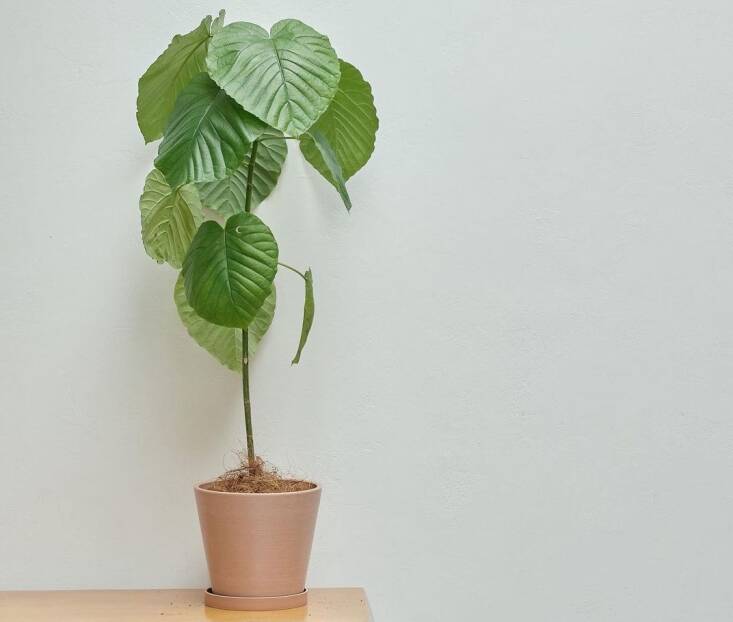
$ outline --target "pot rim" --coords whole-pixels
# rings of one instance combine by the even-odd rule
[[[202,486],[212,483],[215,480],[205,480],[194,485],[194,490],[199,491],[203,493],[217,495],[234,495],[250,497],[278,497],[294,495],[301,495],[310,494],[321,491],[321,485],[315,482],[307,482],[315,485],[307,490],[266,493],[240,492],[219,491],[207,489]]]

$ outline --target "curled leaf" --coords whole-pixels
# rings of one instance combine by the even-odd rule
[[[313,278],[311,269],[308,269],[303,276],[305,283],[305,295],[303,319],[299,344],[296,354],[291,363],[295,364],[299,363],[302,351],[307,341],[314,319],[314,305]]]

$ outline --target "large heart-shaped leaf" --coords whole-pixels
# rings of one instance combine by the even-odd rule
[[[193,185],[184,185],[172,190],[161,172],[155,169],[148,174],[140,200],[140,206],[143,242],[147,253],[159,263],[166,262],[179,269],[197,229],[202,220],[202,209],[197,191]]]
[[[252,141],[259,137],[266,128],[264,123],[247,112],[221,89],[205,74],[199,74],[192,79],[179,95],[159,149],[155,164],[164,174],[172,187],[192,182],[207,182],[226,178],[241,163],[249,149]]]
[[[211,16],[207,16],[195,30],[183,35],[175,35],[167,48],[146,71],[138,82],[137,115],[138,124],[146,143],[153,141],[161,137],[178,95],[189,82],[194,75],[206,71],[206,60],[207,47],[212,31],[220,29],[225,13],[221,11],[219,17],[212,21]]]
[[[218,325],[241,328],[247,328],[271,291],[273,280],[277,270],[278,246],[270,230],[257,216],[250,213],[242,213],[230,217],[223,228],[214,221],[203,222],[194,238],[184,261],[183,270],[187,300],[196,312],[205,319]]]
[[[277,130],[271,128],[264,132],[259,142],[253,175],[253,187],[251,201],[251,208],[255,207],[270,194],[276,185],[287,153],[286,141],[282,139],[282,133]],[[248,172],[251,152],[248,152],[242,163],[230,176],[218,181],[201,184],[197,185],[203,206],[227,217],[244,211]]]
[[[190,336],[221,363],[233,371],[241,372],[242,359],[242,329],[220,326],[209,322],[198,315],[188,302],[185,292],[184,278],[181,274],[176,282],[174,293],[174,300],[181,320]],[[272,290],[258,311],[248,329],[249,333],[248,344],[248,356],[253,356],[256,351],[261,340],[271,325],[275,310],[276,302],[276,291],[273,283]]]
[[[344,181],[354,175],[369,159],[374,149],[376,133],[379,125],[370,85],[353,65],[341,60],[341,77],[337,91],[329,107],[308,132],[301,137],[300,146],[304,157],[331,183],[340,191],[343,185],[324,151],[323,144],[328,145],[334,154]]]
[[[328,38],[298,20],[289,19],[275,23],[269,33],[255,24],[240,22],[230,24],[214,34],[208,48],[207,63],[209,74],[223,89],[245,108],[272,126],[292,136],[299,136],[309,128],[328,107],[336,91],[340,76],[339,62]]]

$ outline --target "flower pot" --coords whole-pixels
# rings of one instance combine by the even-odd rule
[[[195,487],[195,495],[211,583],[206,595],[206,604],[217,608],[245,610],[264,610],[285,609],[304,605],[307,597],[305,582],[321,492],[320,485],[304,491],[279,493],[237,493],[209,490],[206,482]]]

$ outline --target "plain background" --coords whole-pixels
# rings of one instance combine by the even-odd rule
[[[348,216],[333,189],[307,167],[293,144],[280,187],[259,211],[279,239],[282,260],[314,269],[317,298],[316,323],[300,367],[289,364],[298,339],[303,284],[287,272],[278,275],[279,305],[274,325],[254,365],[253,392],[257,449],[285,470],[317,479],[325,486],[309,581],[312,586],[365,585],[378,622],[461,620],[729,620],[733,606],[733,383],[733,154],[733,5],[728,1],[432,1],[253,1],[229,4],[229,20],[246,19],[266,25],[295,16],[328,34],[340,55],[357,65],[374,87],[381,123],[375,156],[350,184],[354,207]],[[206,574],[191,485],[232,465],[243,434],[239,380],[188,339],[171,301],[175,272],[152,262],[141,248],[137,200],[157,146],[145,147],[134,120],[137,79],[177,32],[186,32],[221,6],[210,1],[3,2],[0,186],[0,417],[0,589],[205,586]]]

